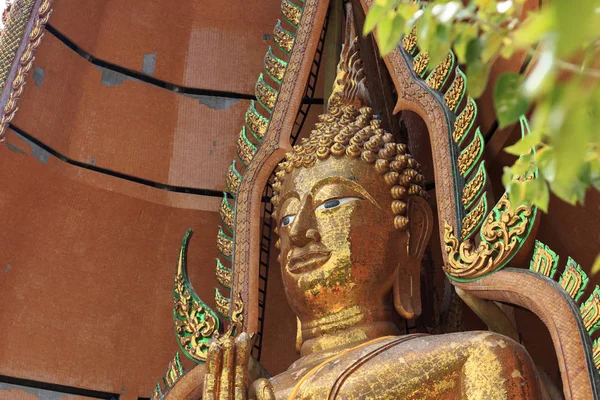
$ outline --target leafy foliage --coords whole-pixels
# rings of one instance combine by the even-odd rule
[[[428,52],[432,65],[441,62],[452,47],[461,65],[466,65],[467,88],[470,95],[475,98],[479,97],[488,83],[491,65],[498,57],[509,58],[520,51],[534,58],[531,67],[525,76],[510,72],[499,77],[494,90],[494,99],[499,125],[503,127],[513,124],[535,104],[531,113],[531,134],[507,149],[509,153],[521,156],[513,166],[505,168],[503,181],[514,205],[527,200],[547,212],[550,191],[563,200],[571,204],[583,203],[586,191],[590,186],[600,190],[600,46],[600,4],[595,0],[553,0],[537,11],[527,13],[524,20],[520,19],[525,0],[483,0],[457,1],[439,0],[423,1],[419,4],[404,0],[376,0],[367,16],[364,27],[365,34],[374,30],[383,56],[393,50],[403,36],[416,26],[419,49]],[[540,176],[530,181],[516,182],[511,178],[528,170],[533,165],[539,168]]]

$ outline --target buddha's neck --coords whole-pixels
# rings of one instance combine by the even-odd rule
[[[389,307],[365,310],[358,307],[351,307],[313,320],[302,322],[302,335],[304,342],[301,349],[301,356],[305,356],[315,352],[345,347],[383,336],[401,334],[395,323],[398,317],[394,309]]]

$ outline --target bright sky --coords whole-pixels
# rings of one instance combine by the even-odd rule
[[[6,7],[6,1],[8,0],[0,0],[0,15],[1,17],[2,13]],[[0,22],[0,28],[4,27],[3,26],[1,19]]]

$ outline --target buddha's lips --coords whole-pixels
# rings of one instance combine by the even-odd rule
[[[298,254],[293,256],[289,261],[288,267],[288,271],[292,273],[300,273],[305,272],[309,270],[315,269],[319,267],[327,262],[331,256],[331,251],[317,251],[313,250],[311,251],[303,251]]]

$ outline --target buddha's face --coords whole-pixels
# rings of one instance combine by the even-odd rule
[[[294,169],[282,182],[279,207],[277,212],[280,241],[280,259],[285,290],[292,307],[302,322],[315,319],[353,307],[375,309],[390,306],[390,293],[398,266],[407,256],[407,234],[394,229],[390,188],[372,166],[358,159],[332,157],[318,162],[312,167]]]

